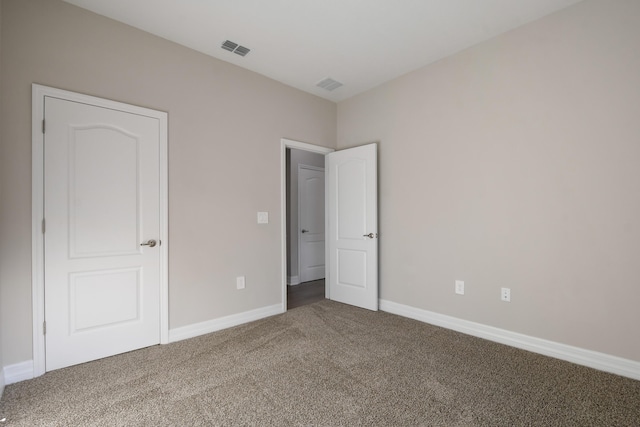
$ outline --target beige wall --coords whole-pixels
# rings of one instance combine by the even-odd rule
[[[1,138],[0,179],[2,183],[0,265],[2,327],[5,365],[32,359],[30,262],[31,180],[31,83],[37,83],[166,111],[169,115],[169,253],[170,327],[174,328],[280,303],[282,294],[280,247],[280,141],[283,137],[330,147],[335,147],[336,125],[336,105],[258,75],[56,0],[4,0],[2,18]],[[266,226],[256,224],[256,211],[269,211],[271,222]],[[248,283],[242,292],[235,289],[235,278],[244,274]]]
[[[338,105],[338,145],[342,148],[379,140],[381,298],[554,341],[640,361],[640,341],[636,340],[640,301],[638,260],[640,256],[640,120],[640,50],[640,1],[587,1],[417,71]],[[280,302],[280,141],[282,137],[333,147],[336,135],[336,105],[57,0],[0,0],[0,366],[31,360],[30,208],[31,186],[30,150],[31,83],[35,82],[169,112],[170,234],[170,323],[175,328]],[[271,225],[258,227],[255,218],[257,210],[269,210]],[[466,296],[453,294],[454,279],[466,280]],[[512,288],[512,303],[498,301],[501,286]],[[235,291],[235,275],[247,275],[247,289]]]
[[[2,305],[3,297],[2,286],[0,286],[0,397],[2,396],[5,385],[3,355],[2,325],[5,325],[5,320],[2,313],[3,313]],[[3,0],[0,0],[0,82],[2,79],[2,73],[1,75],[2,67],[2,10]],[[2,136],[0,131],[0,160],[4,157],[2,140]],[[2,204],[3,189],[4,185],[2,180],[0,180],[0,204]],[[0,129],[4,128],[1,115],[0,114]],[[0,99],[2,98],[2,94],[0,91]],[[2,234],[0,234],[0,240],[2,240]]]
[[[587,1],[428,66],[338,105],[338,148],[380,140],[380,248],[381,298],[386,300],[550,340],[640,361],[640,225],[640,2],[635,0]],[[499,301],[499,287],[511,287],[512,303]],[[454,294],[454,279],[466,281],[466,296]]]
[[[288,203],[287,222],[288,233],[287,238],[288,242],[287,253],[288,258],[287,263],[287,274],[290,278],[299,276],[298,222],[298,165],[306,165],[324,168],[324,162],[325,156],[322,154],[295,149],[289,149],[287,153],[288,164],[287,177],[288,175],[287,190]]]

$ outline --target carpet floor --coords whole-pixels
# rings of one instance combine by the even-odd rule
[[[0,418],[7,417],[2,425],[23,426],[334,426],[640,426],[640,382],[524,351],[382,312],[372,312],[325,300],[252,323],[168,345],[156,346],[48,373],[38,378],[7,386],[0,404]]]

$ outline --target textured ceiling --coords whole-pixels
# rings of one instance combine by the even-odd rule
[[[304,91],[338,102],[473,45],[573,4],[582,0],[295,0],[64,0],[70,3],[122,22],[220,59],[261,74]],[[243,57],[219,48],[226,39],[252,49],[249,54]],[[329,92],[314,85],[328,76],[345,85]]]

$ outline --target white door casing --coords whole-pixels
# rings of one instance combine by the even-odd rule
[[[368,145],[337,151],[326,156],[326,204],[328,222],[327,231],[327,264],[329,296],[333,300],[372,310],[378,310],[378,272],[377,185],[377,144]]]
[[[281,170],[281,264],[281,311],[286,313],[287,307],[287,214],[287,172],[286,149],[297,149],[321,154],[325,155],[334,151],[333,149],[293,140],[282,138],[280,148]],[[329,287],[325,286],[326,297],[329,298]],[[325,231],[327,228],[327,219],[325,214]],[[325,260],[327,255],[327,248],[325,244]],[[325,278],[327,273],[325,265]]]
[[[325,278],[325,210],[324,206],[325,178],[324,169],[306,165],[298,165],[298,226],[299,270],[300,282],[306,282]]]
[[[166,113],[141,108],[34,85],[34,172],[34,376],[47,371],[168,341],[167,278],[167,258]],[[152,239],[159,243],[154,247],[139,245]],[[45,118],[46,132],[36,126]],[[38,227],[46,219],[46,233]],[[47,320],[45,336],[41,320]]]

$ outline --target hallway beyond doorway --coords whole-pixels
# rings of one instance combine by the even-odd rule
[[[289,285],[287,287],[287,309],[291,309],[316,302],[325,299],[325,279],[321,279],[312,281],[293,286]]]

